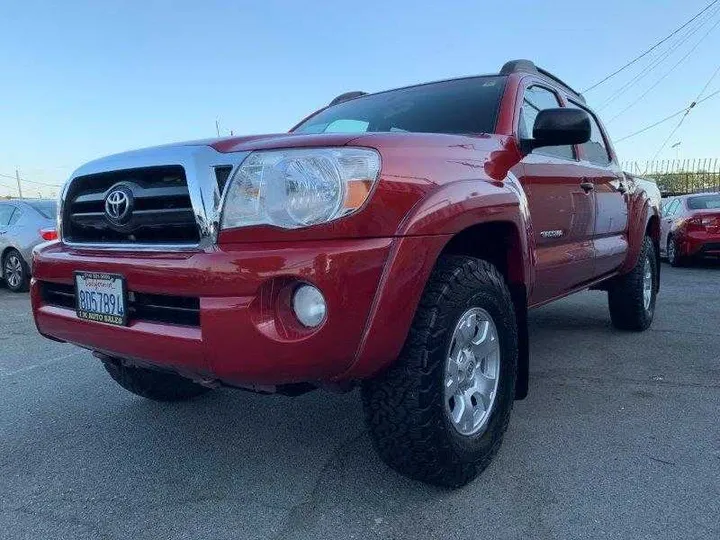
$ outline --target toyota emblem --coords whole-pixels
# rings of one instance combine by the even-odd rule
[[[105,212],[107,217],[114,222],[123,222],[130,214],[132,209],[131,206],[131,196],[125,188],[115,188],[105,197]]]

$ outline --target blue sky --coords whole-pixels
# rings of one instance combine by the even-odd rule
[[[346,90],[374,91],[441,78],[496,71],[509,58],[529,58],[583,90],[657,41],[708,4],[711,0],[606,0],[602,2],[552,1],[362,1],[358,2],[274,1],[67,0],[63,2],[0,0],[0,174],[14,174],[16,167],[25,179],[59,185],[79,164],[96,157],[128,149],[214,135],[217,118],[223,133],[247,134],[285,131],[301,118]],[[719,25],[676,70],[635,106],[607,126],[615,140],[681,109],[693,100],[720,62],[720,29]],[[670,144],[681,141],[679,149],[665,149],[660,158],[720,157],[720,96],[694,109]],[[655,69],[599,112],[606,123],[665,73],[720,19],[720,11]],[[674,120],[616,146],[622,159],[652,157],[672,130]],[[586,96],[596,109],[647,65],[660,59],[664,48]],[[13,180],[0,176],[0,196],[13,192]],[[26,192],[49,194],[54,189],[27,185]],[[705,94],[720,88],[719,74]]]

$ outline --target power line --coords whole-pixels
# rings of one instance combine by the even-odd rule
[[[61,186],[58,184],[54,184],[37,181],[33,180],[29,180],[21,177],[20,180],[27,183],[51,187],[59,188]],[[0,177],[13,179],[13,180],[17,179],[15,175],[9,175],[0,173]]]
[[[669,48],[661,53],[656,59],[652,60],[650,64],[646,66],[636,75],[608,97],[605,101],[597,110],[601,111],[617,101],[617,99],[622,97],[625,93],[635,87],[636,83],[651,74],[657,68],[673,55],[675,51],[679,49],[695,35],[707,22],[712,20],[720,11],[720,7],[692,27],[691,27],[673,43],[669,43]]]
[[[681,26],[676,29],[670,34],[655,44],[650,48],[623,66],[601,80],[586,89],[582,90],[583,94],[599,86],[605,82],[626,69],[631,66],[671,38],[694,21],[719,1],[720,0],[714,0],[702,10]]]
[[[686,34],[680,37],[676,43],[671,44],[667,50],[662,52],[659,56],[651,61],[651,63],[643,68],[632,78],[611,94],[596,110],[599,112],[616,102],[617,99],[622,97],[627,91],[635,87],[637,82],[643,79],[649,75],[672,55],[679,47],[683,46],[704,23],[704,22],[694,28],[690,28]]]
[[[688,115],[691,109],[689,107],[678,123],[665,140],[659,149],[655,154],[651,161],[654,161],[664,148],[681,126]]]
[[[720,18],[695,44],[671,69],[662,76],[642,94],[618,113],[610,119],[607,123],[611,123],[626,112],[631,108],[638,103],[663,81],[666,78],[676,70],[697,48],[720,23]]]
[[[703,88],[696,99],[698,99],[702,96],[709,86],[714,79],[720,71],[720,66],[719,64],[717,68],[715,71]]]
[[[720,64],[717,68],[713,73],[695,99],[687,109],[682,117],[678,123],[667,138],[660,147],[652,159],[654,161],[662,151],[670,140],[679,129],[690,112],[698,102],[698,101],[720,70]]]
[[[696,102],[691,103],[691,105],[656,122],[642,129],[614,141],[618,143],[640,134],[666,122],[680,115],[702,103],[710,99],[716,95],[720,94],[720,90],[717,90],[706,97]]]

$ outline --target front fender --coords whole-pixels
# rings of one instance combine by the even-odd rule
[[[391,364],[401,352],[423,291],[437,260],[447,243],[458,233],[469,227],[486,223],[511,222],[519,231],[523,264],[520,270],[515,269],[520,279],[530,277],[530,263],[526,231],[529,226],[521,210],[523,202],[511,179],[505,182],[493,182],[481,180],[464,180],[441,186],[410,212],[400,225],[380,282],[354,363],[338,380],[354,380],[368,378]]]

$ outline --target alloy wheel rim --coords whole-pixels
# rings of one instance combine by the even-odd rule
[[[671,239],[668,243],[668,258],[671,263],[675,260],[675,247],[674,243]]]
[[[444,382],[445,386],[444,399],[446,413],[453,427],[462,435],[469,436],[474,435],[485,429],[496,400],[500,369],[500,345],[496,325],[488,312],[481,308],[470,308],[460,317],[454,329],[446,362]]]
[[[22,280],[22,268],[21,263],[17,256],[12,255],[6,260],[5,267],[5,279],[10,287],[15,288],[19,286]]]
[[[644,308],[647,312],[650,308],[652,297],[652,291],[653,285],[652,268],[649,257],[646,257],[643,270],[643,292]]]

